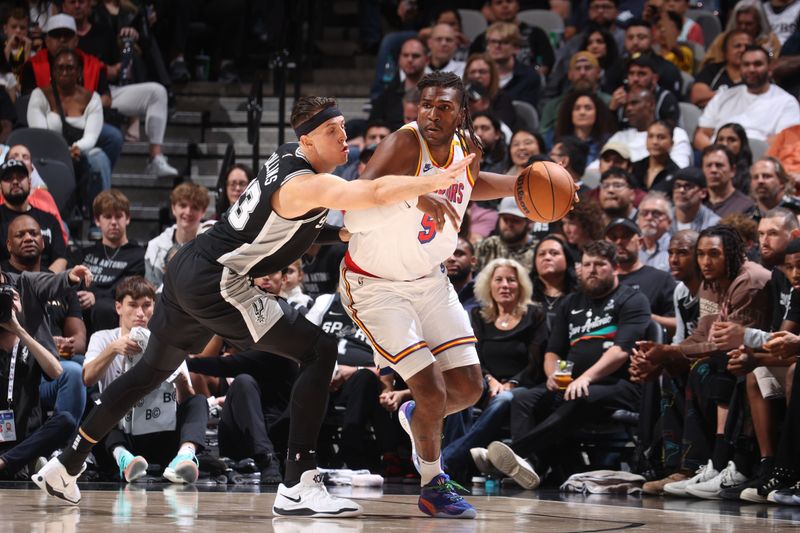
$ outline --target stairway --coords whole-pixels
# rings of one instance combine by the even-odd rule
[[[253,148],[247,141],[246,104],[251,88],[250,82],[226,85],[212,82],[191,82],[176,89],[176,113],[169,119],[163,150],[172,165],[195,182],[206,186],[211,192],[211,202],[206,216],[213,216],[216,186],[227,145],[233,144],[236,162],[252,165]],[[326,14],[325,28],[314,49],[325,52],[309,58],[309,64],[319,65],[305,73],[301,89],[303,95],[317,94],[336,97],[340,108],[347,119],[366,118],[365,107],[374,70],[374,58],[357,55],[357,35],[356,0],[331,3],[332,14]],[[132,223],[128,230],[129,238],[144,244],[159,233],[159,210],[169,204],[169,192],[174,184],[172,178],[155,178],[141,174],[147,162],[148,146],[143,130],[140,142],[125,143],[122,156],[114,170],[112,186],[123,191],[131,201]],[[258,76],[265,80],[263,108],[258,154],[259,165],[278,147],[278,98],[273,96],[272,75],[265,57],[256,52],[249,55],[242,70],[243,75],[253,79]],[[287,96],[285,112],[285,142],[296,140],[288,122],[294,100]],[[288,95],[292,93],[294,85],[290,82],[287,88]]]

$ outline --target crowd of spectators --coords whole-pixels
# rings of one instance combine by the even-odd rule
[[[378,55],[369,120],[348,120],[350,162],[334,171],[345,179],[357,179],[382,139],[417,116],[418,82],[426,72],[441,70],[463,76],[474,130],[484,147],[481,170],[515,174],[536,160],[563,164],[579,186],[580,202],[563,220],[545,225],[525,219],[512,198],[471,204],[454,254],[443,265],[474,327],[484,379],[484,395],[473,408],[446,418],[442,458],[450,474],[462,481],[477,473],[509,476],[526,488],[563,481],[566,475],[598,464],[577,464],[584,426],[635,421],[636,458],[627,465],[646,477],[645,493],[786,503],[800,496],[800,387],[793,387],[800,344],[800,108],[798,90],[800,0],[742,0],[717,16],[723,32],[707,37],[686,0],[648,0],[641,5],[610,0],[575,1],[559,32],[520,21],[520,10],[550,8],[548,2],[493,0],[472,6],[487,18],[485,32],[467,38],[459,10],[436,2],[399,2],[400,29],[380,35],[371,8],[361,13],[361,48]],[[168,169],[162,151],[169,86],[147,77],[128,79],[120,59],[122,39],[144,34],[127,23],[138,16],[158,36],[157,27],[125,2],[65,0],[58,10],[46,2],[11,11],[6,23],[7,98],[29,96],[27,124],[62,132],[87,183],[82,198],[101,238],[76,254],[68,254],[59,210],[47,194],[24,146],[11,146],[0,171],[4,282],[13,286],[26,312],[3,325],[0,361],[20,355],[27,365],[13,409],[19,421],[35,407],[42,415],[16,430],[30,440],[0,443],[0,477],[11,477],[63,445],[93,392],[126,371],[140,352],[152,306],[172,253],[205,229],[210,191],[191,182],[178,185],[169,196],[175,223],[143,247],[127,238],[131,203],[109,183],[123,134],[102,118],[108,109],[132,120],[144,117],[152,168]],[[261,472],[261,483],[279,483],[289,392],[296,369],[285,361],[256,352],[238,352],[217,337],[144,404],[160,407],[166,418],[156,424],[134,410],[106,440],[97,458],[98,469],[130,482],[142,476],[154,461],[171,481],[195,481],[206,441],[199,428],[217,420],[220,454]],[[400,378],[379,373],[365,335],[347,317],[336,289],[344,245],[316,245],[286,270],[252,281],[266,291],[283,297],[339,340],[339,358],[330,385],[330,408],[321,457],[326,466],[370,469],[390,475],[409,475],[408,448],[395,411],[411,394]],[[251,168],[234,164],[218,186],[215,219],[236,202],[254,176]],[[168,40],[162,60],[177,81],[187,72],[181,44]],[[227,49],[219,57],[220,76],[232,73]],[[42,20],[39,33],[13,33],[33,20]],[[557,374],[571,364],[571,384],[559,383]],[[80,285],[88,268],[96,281],[90,288]],[[598,466],[621,466],[607,453]],[[21,355],[17,338],[33,356]]]

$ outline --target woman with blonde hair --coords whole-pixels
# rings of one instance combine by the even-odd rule
[[[480,305],[470,312],[477,343],[477,349],[484,377],[484,394],[477,404],[484,410],[468,432],[448,445],[441,453],[448,472],[464,480],[473,459],[481,472],[486,470],[485,446],[498,437],[510,411],[511,401],[515,394],[544,381],[543,357],[547,334],[544,312],[531,299],[533,288],[529,274],[520,263],[512,259],[499,258],[490,262],[478,275],[475,285],[475,295]]]
[[[490,103],[489,110],[504,123],[514,130],[516,121],[516,116],[511,97],[499,87],[500,78],[497,65],[487,52],[471,54],[467,59],[464,70],[463,80],[466,86],[471,83],[479,84],[485,88]]]

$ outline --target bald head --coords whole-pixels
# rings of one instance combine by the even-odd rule
[[[647,89],[633,88],[628,94],[625,106],[625,114],[631,126],[635,128],[639,131],[645,131],[655,118],[655,98],[653,92]]]
[[[432,29],[428,44],[430,51],[431,59],[435,65],[443,65],[453,58],[457,50],[457,36],[453,27],[447,24],[436,24]]]
[[[7,247],[12,265],[22,271],[38,271],[40,259],[44,246],[40,225],[35,219],[27,215],[19,215],[11,221],[8,228]]]

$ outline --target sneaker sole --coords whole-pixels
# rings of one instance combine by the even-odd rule
[[[538,486],[540,481],[539,476],[534,471],[530,471],[520,465],[516,459],[516,455],[511,448],[504,444],[499,442],[492,442],[488,449],[488,458],[492,465],[506,475],[512,478],[522,487],[526,489],[534,489]]]
[[[721,500],[722,498],[720,497],[718,492],[707,492],[700,490],[693,486],[686,487],[686,495],[689,496],[701,499],[714,500]]]
[[[748,493],[746,493],[741,494],[739,499],[743,501],[747,501],[755,503],[763,503],[767,502],[767,498],[761,496],[757,494],[753,495]]]
[[[124,477],[127,482],[130,483],[134,482],[144,476],[147,472],[148,464],[144,458],[139,457],[136,458],[129,464],[124,473]]]
[[[318,511],[308,508],[284,509],[273,506],[272,511],[273,515],[280,517],[305,517],[309,518],[322,517],[335,517],[339,518],[358,517],[363,513],[364,510],[348,508],[337,511],[323,512]]]
[[[163,476],[173,483],[188,484],[192,484],[198,479],[199,473],[198,467],[192,462],[187,461],[178,465],[174,471],[168,468],[164,472]]]
[[[73,505],[78,505],[80,498],[76,500],[72,500],[67,498],[64,493],[56,490],[50,485],[46,481],[44,477],[38,474],[34,474],[31,479],[39,488],[48,494],[61,500],[69,503]]]
[[[475,519],[477,515],[477,511],[470,506],[470,508],[466,509],[459,514],[451,514],[438,511],[434,505],[426,500],[420,498],[418,505],[419,510],[424,514],[432,518],[455,519]]]

